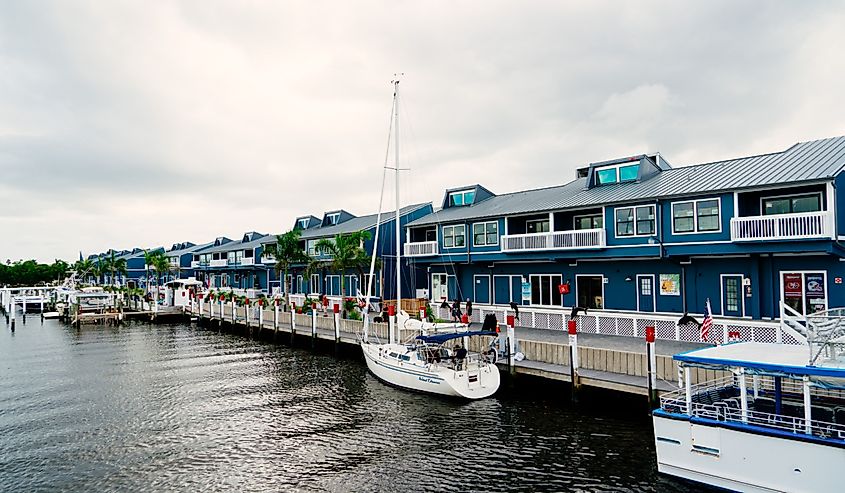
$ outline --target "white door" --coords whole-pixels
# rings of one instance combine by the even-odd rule
[[[448,300],[448,291],[447,274],[432,274],[431,281],[431,299],[437,301]]]

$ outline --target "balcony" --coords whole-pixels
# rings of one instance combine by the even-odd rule
[[[502,251],[508,252],[563,250],[604,248],[606,244],[606,234],[604,229],[587,229],[583,230],[561,231],[552,232],[516,235],[502,235]]]
[[[201,262],[197,260],[193,260],[195,261],[191,261],[190,267],[194,269],[198,268],[201,266]]]
[[[254,257],[244,257],[237,263],[242,266],[250,266],[255,264],[255,260]]]
[[[261,263],[266,264],[275,264],[276,260],[275,256],[266,254],[261,255]]]
[[[211,260],[208,265],[211,267],[225,267],[227,264],[227,259],[219,259],[215,260]]]
[[[830,238],[834,236],[835,228],[833,222],[833,214],[828,211],[744,217],[736,217],[731,219],[731,241],[789,240],[794,240]]]
[[[404,254],[406,257],[429,256],[438,255],[438,245],[437,241],[430,241],[426,242],[422,242],[406,243],[404,246]]]

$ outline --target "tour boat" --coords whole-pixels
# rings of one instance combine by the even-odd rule
[[[413,319],[402,309],[401,296],[401,235],[399,180],[398,128],[399,104],[399,81],[394,79],[393,110],[392,126],[394,130],[396,156],[394,166],[389,168],[385,161],[385,173],[390,169],[396,173],[395,207],[396,269],[396,280],[397,294],[387,342],[369,340],[369,311],[377,252],[382,204],[379,205],[369,279],[364,300],[364,328],[360,344],[369,370],[375,376],[388,384],[406,389],[433,394],[470,399],[479,399],[491,396],[499,389],[500,375],[495,363],[496,355],[494,351],[481,354],[469,352],[467,346],[470,337],[483,336],[498,336],[495,332],[469,332],[465,324],[434,324]],[[418,336],[413,340],[403,343],[399,341],[400,328],[409,329]],[[460,343],[450,349],[447,344]],[[384,185],[381,192],[383,199]]]
[[[695,350],[673,356],[683,370],[683,384],[678,391],[662,396],[660,408],[652,411],[658,467],[659,472],[731,490],[758,492],[824,492],[843,491],[844,486],[838,468],[845,464],[845,341],[840,335],[839,341],[828,337],[823,345],[786,345],[743,342]],[[690,376],[697,369],[718,370],[724,377],[692,386]]]

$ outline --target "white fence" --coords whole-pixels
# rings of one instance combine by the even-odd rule
[[[833,215],[827,211],[745,217],[736,217],[731,219],[731,237],[733,241],[775,240],[788,239],[798,239],[831,238],[834,232]]]
[[[516,235],[502,235],[502,251],[525,251],[600,248],[606,246],[606,235],[604,229],[588,229],[584,230],[563,231]]]
[[[432,256],[438,254],[438,245],[437,241],[429,241],[427,242],[422,242],[406,243],[404,246],[404,255],[408,257],[417,256]]]

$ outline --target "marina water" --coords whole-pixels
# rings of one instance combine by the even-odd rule
[[[428,491],[686,491],[690,486],[656,475],[651,424],[637,400],[623,406],[615,396],[573,408],[564,387],[541,385],[528,390],[505,391],[493,399],[464,403],[390,389],[368,374],[364,363],[355,357],[342,358],[182,325],[132,324],[120,327],[89,326],[78,329],[32,317],[12,334],[5,325],[0,340],[0,491]]]

